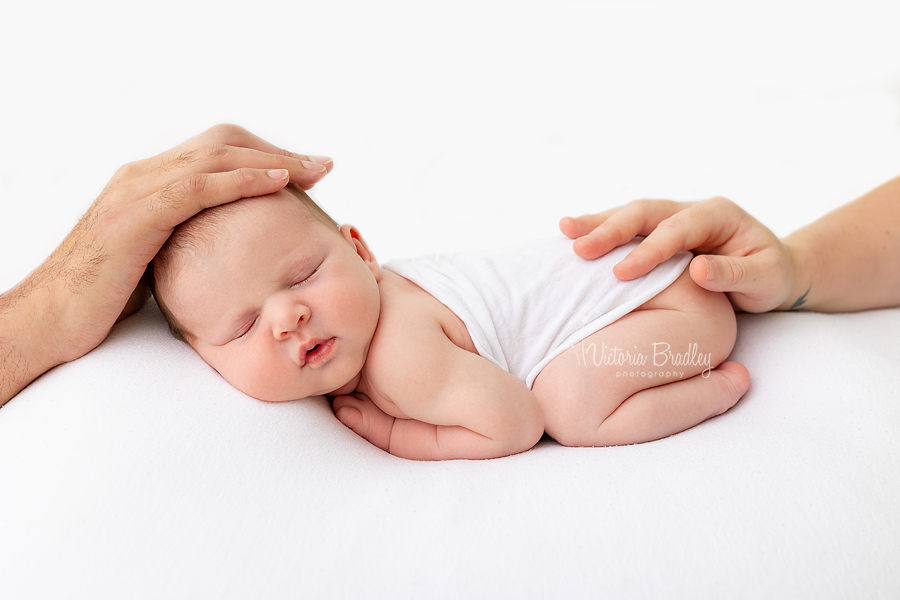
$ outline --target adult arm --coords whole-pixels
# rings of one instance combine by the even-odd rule
[[[900,176],[849,203],[834,210],[813,223],[787,236],[783,241],[791,256],[795,273],[794,285],[789,299],[805,297],[804,309],[828,312],[866,310],[900,305]]]
[[[147,298],[146,286],[142,281],[147,265],[176,226],[202,209],[243,198],[273,193],[291,181],[308,190],[332,168],[331,160],[286,152],[234,125],[219,125],[156,157],[124,165],[118,170],[104,190],[52,255],[24,280],[0,297],[0,407],[43,372],[57,365],[81,357],[100,344],[116,321],[137,310]]]
[[[639,200],[598,214],[560,220],[560,229],[575,240],[573,246],[576,253],[585,258],[595,258],[639,235],[646,236],[642,243],[614,268],[614,273],[623,280],[631,280],[643,275],[679,250],[692,250],[698,255],[691,262],[690,273],[695,283],[709,290],[727,292],[736,308],[751,312],[804,309],[825,312],[865,310],[900,305],[900,180],[899,176],[782,239],[778,239],[770,230],[730,200],[719,197],[699,202],[676,202],[665,200]]]

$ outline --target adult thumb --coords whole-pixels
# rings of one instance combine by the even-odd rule
[[[749,312],[763,312],[775,309],[785,301],[791,289],[793,275],[789,257],[783,249],[774,247],[759,251],[747,256],[737,257],[714,255],[702,255],[694,257],[690,266],[690,274],[693,281],[707,290],[718,292],[727,292],[732,303],[736,308]]]
[[[747,292],[756,279],[753,275],[756,266],[752,257],[736,257],[705,255],[700,255],[693,259],[690,266],[690,274],[695,283],[708,290],[719,292]]]

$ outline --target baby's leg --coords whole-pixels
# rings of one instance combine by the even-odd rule
[[[566,446],[600,446],[638,443],[662,438],[689,428],[732,407],[749,387],[749,372],[736,362],[720,364],[732,349],[737,334],[734,313],[724,294],[709,292],[693,284],[686,271],[672,286],[638,309],[590,336],[549,363],[536,378],[533,389],[544,412],[547,433]]]

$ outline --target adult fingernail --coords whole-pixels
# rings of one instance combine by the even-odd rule
[[[706,265],[707,269],[706,281],[710,281],[715,280],[717,276],[717,267],[714,261],[708,258],[704,257],[704,261]]]
[[[288,177],[288,171],[285,169],[274,169],[267,172],[270,178],[277,180],[281,180]]]
[[[317,172],[325,172],[327,169],[322,165],[316,162],[308,161],[301,161],[304,167],[312,171]]]
[[[333,162],[332,158],[325,156],[312,155],[309,156],[310,160],[322,165],[326,165]]]

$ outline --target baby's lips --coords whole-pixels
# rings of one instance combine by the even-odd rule
[[[307,362],[307,356],[313,349],[329,340],[323,339],[312,339],[301,344],[299,348],[299,364],[302,368]]]

